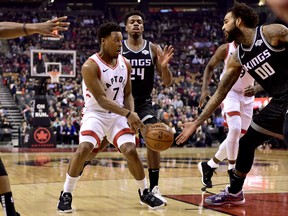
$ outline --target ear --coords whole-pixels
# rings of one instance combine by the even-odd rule
[[[104,43],[104,38],[101,38],[101,44]]]
[[[236,22],[235,22],[237,27],[239,27],[242,22],[242,20],[239,16],[236,20]]]

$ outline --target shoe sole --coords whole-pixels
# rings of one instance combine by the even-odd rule
[[[161,205],[153,207],[148,205],[148,204],[145,203],[140,200],[140,204],[143,206],[148,206],[150,210],[151,209],[154,210],[164,207],[166,205],[164,203]]]
[[[206,203],[210,205],[219,206],[231,204],[229,205],[243,205],[245,202],[245,197],[243,200],[239,201],[229,201],[221,203],[213,203],[213,202],[209,200],[205,200],[205,204]]]
[[[164,204],[164,206],[167,206],[168,202],[167,201],[164,197],[161,196],[156,193],[152,195],[154,195],[154,196],[161,200]]]
[[[57,212],[60,213],[65,213],[63,214],[68,213],[72,213],[73,211],[73,209],[69,210],[65,210],[63,211],[59,209],[57,209]]]
[[[199,162],[198,165],[198,169],[201,174],[201,181],[204,186],[208,188],[212,188],[212,184],[211,186],[209,186],[205,184],[203,179],[204,177],[202,167],[201,163],[202,165],[202,162]]]

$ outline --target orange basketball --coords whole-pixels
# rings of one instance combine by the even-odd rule
[[[158,152],[163,151],[169,148],[173,143],[174,139],[174,135],[170,127],[163,123],[156,123],[149,126],[146,131],[145,138],[146,145],[151,149]]]

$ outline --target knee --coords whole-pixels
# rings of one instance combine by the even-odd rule
[[[126,158],[128,160],[136,160],[138,158],[138,154],[136,150],[136,147],[134,143],[127,143],[123,145],[120,148],[120,149],[122,153]]]
[[[240,137],[241,131],[241,127],[235,127],[231,126],[233,127],[229,127],[229,131],[227,135],[227,138],[230,142],[238,140]]]
[[[78,148],[75,154],[79,156],[78,157],[82,158],[86,158],[86,156],[88,156],[92,151],[94,147],[92,144],[88,143],[81,143]]]

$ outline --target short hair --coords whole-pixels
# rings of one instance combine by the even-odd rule
[[[97,38],[100,45],[101,43],[101,38],[106,38],[104,37],[110,36],[111,32],[121,32],[121,27],[115,22],[106,22],[108,23],[101,24],[98,30]]]
[[[136,11],[131,11],[125,14],[124,17],[124,24],[126,25],[129,18],[130,17],[134,15],[136,15],[140,16],[143,20],[144,21],[145,20],[145,16],[142,12],[135,10]]]
[[[229,10],[228,8],[227,14],[228,12],[232,12],[232,13],[235,18],[241,18],[243,21],[246,27],[251,28],[255,28],[259,23],[259,16],[255,10],[246,4],[244,3],[240,3],[236,1],[234,1],[234,5]]]

